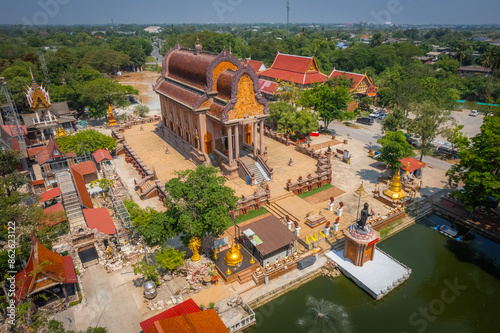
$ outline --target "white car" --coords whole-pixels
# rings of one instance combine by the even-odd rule
[[[471,110],[470,114],[468,115],[476,117],[478,115],[478,111],[476,110]]]
[[[378,118],[380,114],[379,111],[376,110],[374,111],[368,115],[370,116],[368,117],[374,118]]]

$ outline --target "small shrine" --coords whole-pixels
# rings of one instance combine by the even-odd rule
[[[390,183],[389,188],[384,190],[383,195],[393,202],[400,202],[404,199],[405,199],[407,195],[406,193],[402,188],[400,173],[400,172],[399,168],[397,172],[394,176],[391,182]]]
[[[109,125],[110,127],[118,125],[112,111],[111,105],[108,105],[108,111]]]
[[[252,280],[252,275],[259,265],[259,264],[248,250],[243,247],[238,243],[232,242],[231,247],[226,240],[225,245],[219,246],[219,243],[214,244],[214,253],[212,257],[217,271],[222,280],[226,283],[230,283],[239,281],[241,284]]]
[[[226,262],[227,266],[239,266],[243,260],[243,256],[239,250],[242,247],[238,244],[236,248],[234,244],[234,242],[231,247],[226,253],[224,260]]]

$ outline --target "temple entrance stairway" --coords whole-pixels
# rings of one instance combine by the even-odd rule
[[[244,163],[247,168],[250,172],[250,173],[255,175],[255,184],[259,184],[263,182],[264,181],[270,181],[270,179],[264,170],[261,165],[252,158],[251,154],[248,154],[240,158],[240,161]]]
[[[79,197],[71,175],[68,171],[64,171],[56,173],[56,179],[61,193],[62,203],[67,215],[67,217],[70,227],[70,233],[74,234],[78,233],[80,229],[87,230],[87,225],[83,213]]]

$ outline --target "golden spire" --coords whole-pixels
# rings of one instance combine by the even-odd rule
[[[213,259],[216,260],[218,259],[217,255],[218,251],[216,247],[214,250],[214,252]]]
[[[400,172],[399,168],[397,172],[394,176],[390,184],[390,188],[383,191],[383,194],[392,200],[401,200],[405,198],[407,194],[406,193],[402,188],[400,173]]]
[[[368,193],[364,190],[363,183],[362,183],[358,189],[352,194],[357,198],[365,197],[367,194]]]
[[[409,172],[410,168],[410,161],[407,162],[406,174],[407,174],[411,173]]]
[[[109,125],[110,127],[118,125],[115,118],[114,117],[112,109],[110,104],[108,104],[108,111]]]

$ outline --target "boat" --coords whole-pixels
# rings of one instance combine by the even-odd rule
[[[445,235],[451,238],[455,238],[459,241],[461,240],[461,237],[456,238],[457,235],[458,235],[458,230],[457,230],[446,225],[438,225],[434,227],[434,230],[436,230]]]

